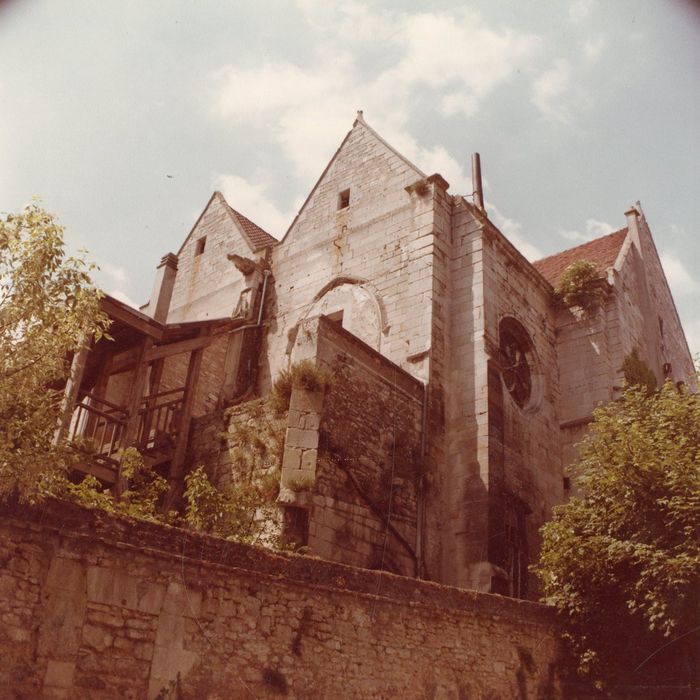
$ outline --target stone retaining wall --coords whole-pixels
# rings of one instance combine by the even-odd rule
[[[511,698],[559,697],[555,668],[558,651],[557,630],[551,611],[537,604],[481,594],[299,556],[279,554],[158,525],[119,518],[61,503],[47,503],[37,510],[5,505],[0,512],[0,686],[5,697],[122,698]]]

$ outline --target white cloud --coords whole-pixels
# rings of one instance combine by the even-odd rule
[[[529,242],[522,234],[522,224],[505,216],[495,205],[488,203],[486,205],[489,217],[502,233],[504,233],[510,242],[530,261],[538,260],[543,257],[542,252],[534,245]]]
[[[100,262],[99,267],[102,273],[116,282],[123,283],[127,281],[127,274],[125,268],[121,266],[117,266],[104,262]]]
[[[370,123],[391,143],[424,170],[447,167],[441,174],[458,188],[467,184],[457,165],[440,146],[418,147],[409,133],[407,124],[411,101],[420,100],[444,115],[472,115],[485,97],[504,84],[536,54],[539,40],[534,35],[490,28],[477,12],[466,10],[446,12],[401,13],[382,11],[358,3],[332,4],[309,0],[297,2],[309,24],[314,42],[314,57],[305,67],[283,60],[253,66],[225,65],[211,76],[212,114],[221,120],[267,127],[299,175],[310,178],[318,175],[338,144],[338,135],[348,129],[355,109],[364,109]],[[383,64],[379,69],[364,56],[381,44]],[[404,152],[399,142],[414,144]]]
[[[568,102],[572,79],[571,69],[568,61],[564,59],[557,59],[553,66],[541,74],[534,84],[532,102],[544,116],[554,122],[567,123],[571,121],[571,115]]]
[[[249,218],[265,230],[279,239],[292,222],[294,214],[290,212],[282,212],[269,198],[263,185],[252,184],[243,178],[236,175],[226,174],[220,174],[213,177],[211,186],[221,191],[230,206]]]
[[[665,252],[660,255],[663,268],[672,292],[675,297],[680,297],[699,292],[700,290],[700,285],[687,270],[680,258],[669,252]]]
[[[575,0],[569,4],[569,11],[568,16],[570,21],[577,24],[582,22],[589,18],[592,12],[597,4],[597,0]]]
[[[590,241],[613,232],[616,228],[607,222],[600,221],[593,219],[587,219],[585,223],[585,230],[582,232],[577,230],[559,231],[559,235],[568,240],[583,243]]]
[[[596,62],[601,56],[606,45],[606,40],[601,36],[594,38],[588,38],[583,45],[583,54],[587,63],[591,64]]]

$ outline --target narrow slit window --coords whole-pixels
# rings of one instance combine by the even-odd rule
[[[340,210],[348,207],[350,202],[350,189],[347,189],[340,192],[338,198],[338,210]]]
[[[206,237],[202,237],[196,241],[195,250],[195,256],[199,256],[204,252],[206,244]]]

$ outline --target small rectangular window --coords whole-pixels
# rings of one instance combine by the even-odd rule
[[[204,252],[206,243],[206,237],[201,237],[203,238],[199,238],[196,242],[195,249],[195,256],[199,256],[200,255]]]
[[[340,192],[338,198],[338,210],[340,210],[348,207],[350,202],[350,189],[347,189]]]

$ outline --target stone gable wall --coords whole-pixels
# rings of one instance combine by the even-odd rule
[[[366,281],[386,321],[374,348],[416,376],[427,376],[427,365],[409,365],[407,357],[430,348],[432,269],[432,250],[429,245],[433,222],[432,186],[420,196],[406,192],[405,187],[417,181],[422,176],[359,123],[352,131],[283,241],[273,251],[275,310],[267,338],[267,366],[263,375],[261,388],[264,393],[281,368],[289,361],[289,334],[301,320],[319,313],[332,313],[336,308],[315,309],[315,297],[332,281],[345,276]],[[338,194],[350,188],[350,205],[338,211]],[[345,302],[337,300],[340,309]]]
[[[228,213],[225,204],[216,193],[178,255],[178,268],[167,321],[173,323],[230,317],[235,309],[244,286],[243,276],[226,256],[232,252],[252,259],[252,252]],[[205,251],[200,255],[195,255],[196,241],[206,236]]]
[[[14,697],[81,698],[291,698],[468,698],[560,697],[557,678],[558,634],[552,611],[536,604],[454,589],[383,573],[362,570],[300,556],[278,554],[167,527],[110,516],[64,504],[47,504],[35,511],[5,505],[0,513],[0,618],[3,624],[0,634],[0,688]]]

